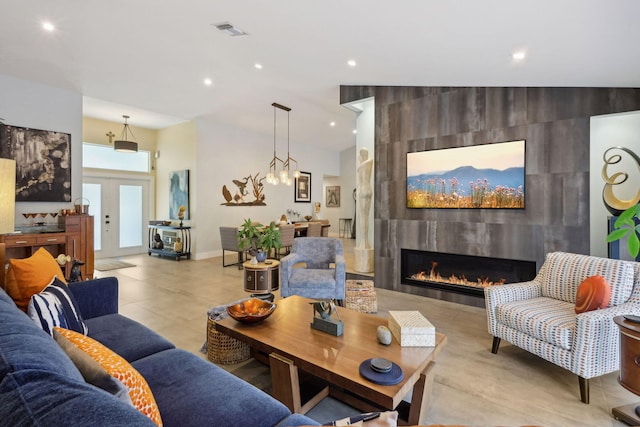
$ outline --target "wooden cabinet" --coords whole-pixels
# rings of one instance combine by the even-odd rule
[[[84,265],[80,267],[83,279],[92,279],[94,272],[94,217],[90,215],[70,215],[59,217],[59,225],[65,230],[66,238],[66,254],[69,255],[74,259],[78,259],[83,261]]]
[[[6,259],[15,258],[27,258],[37,251],[41,247],[47,249],[54,257],[64,253],[72,258],[82,260],[85,264],[81,267],[82,279],[92,279],[94,272],[94,248],[93,235],[94,231],[93,216],[86,215],[60,216],[59,223],[60,231],[40,233],[36,232],[19,234],[0,235],[0,241],[6,244]],[[71,263],[68,263],[64,269],[65,276],[69,277],[71,270]]]

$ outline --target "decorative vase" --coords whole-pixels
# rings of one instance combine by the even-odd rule
[[[258,262],[263,262],[265,261],[267,257],[267,253],[265,251],[261,250],[256,254],[257,263]]]
[[[258,261],[256,256],[252,256],[250,260],[250,264],[253,265],[259,264],[258,263]]]

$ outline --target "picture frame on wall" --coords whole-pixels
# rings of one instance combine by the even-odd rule
[[[169,173],[170,187],[170,194],[169,219],[175,219],[186,220],[190,219],[189,198],[189,169],[174,171]],[[184,206],[183,217],[180,219],[180,210],[181,206]]]
[[[294,187],[294,202],[311,202],[311,173],[305,172],[300,172],[300,176],[297,178],[295,178]]]
[[[326,186],[326,196],[325,203],[326,207],[340,207],[340,186]]]
[[[16,160],[16,202],[71,202],[71,133],[52,131],[0,124],[0,157]]]

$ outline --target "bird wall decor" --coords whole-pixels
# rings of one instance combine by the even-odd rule
[[[232,206],[266,206],[265,200],[266,198],[263,192],[264,188],[263,182],[266,177],[259,178],[259,172],[254,175],[249,175],[240,179],[233,179],[232,182],[237,188],[234,195],[229,189],[226,184],[222,186],[222,194],[225,200],[221,205]],[[251,201],[246,200],[246,197],[249,196],[248,186],[252,190],[251,194],[255,199]]]

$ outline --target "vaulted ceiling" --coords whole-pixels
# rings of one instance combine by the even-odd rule
[[[353,145],[354,113],[339,105],[339,85],[468,86],[575,86],[640,87],[640,56],[637,44],[640,39],[640,1],[634,0],[439,0],[374,1],[368,0],[189,0],[177,1],[155,0],[3,0],[0,10],[0,73],[80,92],[85,96],[84,115],[119,122],[123,113],[130,115],[130,125],[157,128],[200,117],[270,135],[273,130],[272,101],[291,107],[291,137],[294,141],[340,150]],[[212,25],[227,22],[249,34],[234,38]],[[41,26],[46,20],[56,28],[46,32]],[[3,105],[0,94],[0,118],[11,106]],[[525,59],[513,58],[520,51]]]

